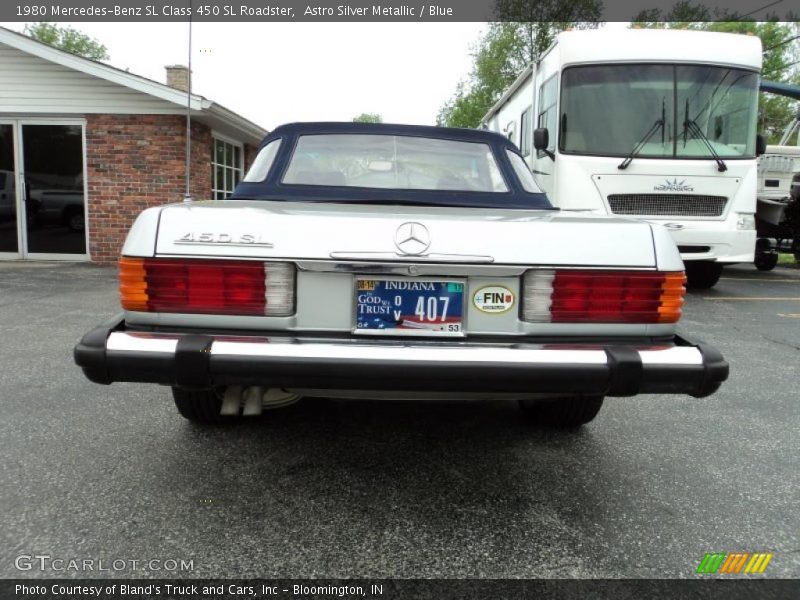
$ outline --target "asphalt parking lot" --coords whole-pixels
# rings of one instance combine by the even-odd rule
[[[729,268],[715,290],[690,294],[682,331],[718,346],[731,364],[731,378],[716,395],[706,399],[646,396],[608,400],[597,419],[578,433],[554,433],[529,428],[512,403],[305,402],[226,429],[200,429],[179,417],[165,388],[132,384],[94,385],[72,363],[72,346],[86,330],[117,310],[115,270],[88,265],[0,263],[0,449],[0,577],[90,576],[94,573],[20,572],[13,565],[20,554],[110,561],[192,560],[194,571],[169,573],[139,566],[115,572],[124,576],[265,577],[691,577],[705,552],[767,551],[775,554],[764,576],[800,577],[800,385],[800,270],[782,269],[763,274],[748,266]]]

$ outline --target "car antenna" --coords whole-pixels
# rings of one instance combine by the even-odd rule
[[[186,120],[185,179],[185,188],[184,203],[190,203],[193,201],[190,184],[191,182],[191,104],[192,96],[191,92],[192,88],[192,0],[189,0],[188,31],[188,66],[187,89]]]

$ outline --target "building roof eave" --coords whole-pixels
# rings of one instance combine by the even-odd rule
[[[181,106],[187,106],[187,94],[181,91],[155,81],[136,75],[101,62],[74,55],[5,28],[0,28],[0,42],[24,52],[65,67],[121,85]],[[208,101],[200,95],[192,94],[191,99],[191,109],[200,111]]]
[[[190,94],[153,80],[131,73],[101,62],[74,55],[33,39],[25,35],[0,27],[0,43],[37,57],[73,70],[87,74],[160,99],[174,105],[176,112],[190,108],[193,117],[214,127],[233,137],[240,138],[244,137],[243,142],[258,145],[268,132],[258,125],[225,107],[197,94]]]
[[[240,141],[257,146],[266,137],[269,132],[265,129],[246,119],[240,115],[221,105],[210,101],[204,112],[208,116],[213,120],[238,131],[249,138]]]

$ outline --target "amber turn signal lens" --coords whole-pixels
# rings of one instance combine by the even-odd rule
[[[124,310],[137,311],[148,311],[148,301],[146,275],[144,259],[130,258],[122,257],[119,262],[119,284],[121,305]]]
[[[658,322],[663,323],[673,323],[678,322],[682,314],[682,307],[684,303],[686,277],[684,272],[671,272],[665,274],[664,277],[658,310],[659,315]]]

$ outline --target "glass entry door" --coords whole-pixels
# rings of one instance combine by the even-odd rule
[[[23,254],[32,258],[62,258],[86,255],[86,220],[85,199],[83,126],[78,124],[31,123],[24,122],[19,125],[21,159],[19,163],[22,212],[24,222],[23,235]]]
[[[15,144],[14,127],[13,123],[0,123],[0,256],[8,255],[19,255],[20,251],[19,237],[20,231],[17,217],[18,201],[16,190]]]
[[[84,167],[84,132],[82,123],[59,121],[8,120],[0,123],[0,258],[63,259],[87,259]]]

